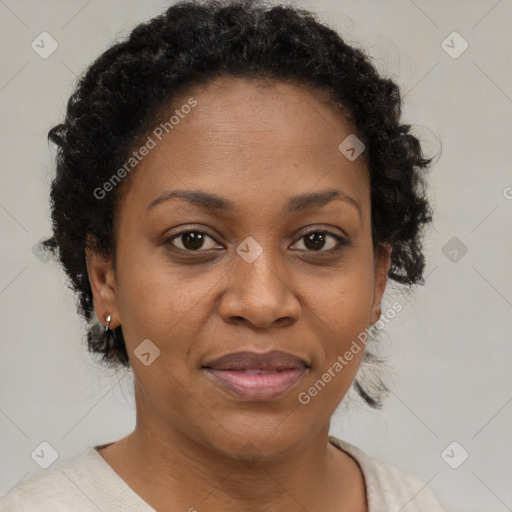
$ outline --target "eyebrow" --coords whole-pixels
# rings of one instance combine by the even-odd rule
[[[171,190],[165,192],[152,201],[145,210],[148,211],[162,203],[175,198],[183,199],[196,206],[205,210],[229,213],[235,209],[235,202],[217,195],[198,190]],[[301,212],[316,208],[322,207],[335,200],[340,200],[352,205],[357,209],[361,218],[361,208],[358,202],[347,194],[336,188],[323,191],[310,193],[306,193],[291,197],[284,208],[284,213],[289,214]]]

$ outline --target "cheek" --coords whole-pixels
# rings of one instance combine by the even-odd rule
[[[365,349],[364,334],[368,326],[372,300],[371,284],[365,283],[365,278],[338,280],[312,298],[316,306],[313,315],[314,330],[319,343],[311,373],[297,392],[297,399],[303,413],[308,416],[313,423],[321,423],[331,416],[351,386],[359,367]]]
[[[208,304],[221,276],[214,272],[202,272],[190,266],[185,273],[161,258],[157,258],[148,254],[146,258],[133,257],[121,259],[118,268],[118,279],[119,285],[116,290],[118,307],[126,343],[132,350],[144,339],[149,338],[159,347],[163,347],[174,355],[190,346],[189,340],[194,340],[196,331],[206,322],[209,315]]]
[[[310,289],[308,295],[306,313],[309,309],[310,321],[319,343],[319,348],[316,367],[309,380],[309,385],[320,379],[326,384],[322,397],[318,402],[328,401],[334,406],[348,389],[357,371],[364,352],[365,333],[370,323],[373,300],[373,260],[361,254],[337,272],[330,275],[329,279],[319,280],[313,288],[314,281],[309,283]]]
[[[308,279],[308,292],[304,294],[304,300],[308,306],[331,333],[340,341],[357,334],[368,326],[370,322],[373,299],[373,267],[370,261],[365,261],[364,255],[360,257],[323,278],[313,279]]]

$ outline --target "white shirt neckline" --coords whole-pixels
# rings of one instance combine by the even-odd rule
[[[97,450],[115,443],[113,442],[97,445],[89,445],[82,455],[26,478],[0,499],[0,507],[3,512],[53,512],[73,510],[79,512],[101,511],[106,512],[157,512],[134,491],[102,456]],[[443,512],[442,508],[426,485],[414,476],[400,471],[376,458],[368,456],[360,449],[333,436],[329,436],[329,442],[352,457],[360,467],[364,478],[369,512]]]

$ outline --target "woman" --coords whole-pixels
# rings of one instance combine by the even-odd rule
[[[182,2],[134,29],[127,40],[114,45],[92,64],[69,100],[65,121],[49,131],[49,139],[58,146],[57,175],[51,188],[53,235],[45,244],[58,256],[80,300],[80,312],[90,324],[87,336],[90,350],[109,364],[130,366],[134,372],[137,419],[135,431],[118,441],[90,447],[82,456],[24,480],[2,500],[2,510],[208,511],[438,511],[442,508],[424,483],[367,455],[355,447],[329,435],[330,417],[352,384],[369,406],[380,406],[383,388],[355,378],[362,359],[371,357],[364,345],[382,314],[381,301],[389,278],[408,287],[422,281],[421,231],[432,218],[421,176],[432,161],[423,157],[419,142],[400,121],[401,98],[396,84],[378,75],[367,57],[307,12],[288,7],[234,0],[226,2]]]

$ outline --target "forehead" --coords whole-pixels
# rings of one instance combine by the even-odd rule
[[[135,185],[128,192],[142,198],[148,204],[165,189],[178,188],[202,189],[226,196],[250,201],[252,197],[261,203],[262,197],[289,196],[309,190],[341,186],[351,196],[358,196],[359,202],[364,202],[369,190],[366,165],[363,157],[350,162],[339,150],[338,145],[355,131],[337,104],[323,91],[317,91],[301,84],[242,78],[222,77],[210,83],[190,88],[173,101],[172,105],[162,110],[153,130],[149,134],[155,144],[147,156],[140,161],[132,178]],[[193,104],[193,108],[184,107]]]
[[[235,134],[238,142],[244,141],[249,143],[253,135],[259,136],[255,143],[271,137],[275,144],[283,142],[329,146],[331,139],[328,134],[336,136],[332,131],[353,131],[340,105],[335,102],[325,90],[314,89],[310,86],[294,82],[285,82],[261,78],[248,78],[220,77],[207,84],[197,86],[189,90],[174,101],[173,110],[186,103],[189,98],[193,96],[199,104],[183,124],[193,123],[193,130],[203,130],[213,134]]]

